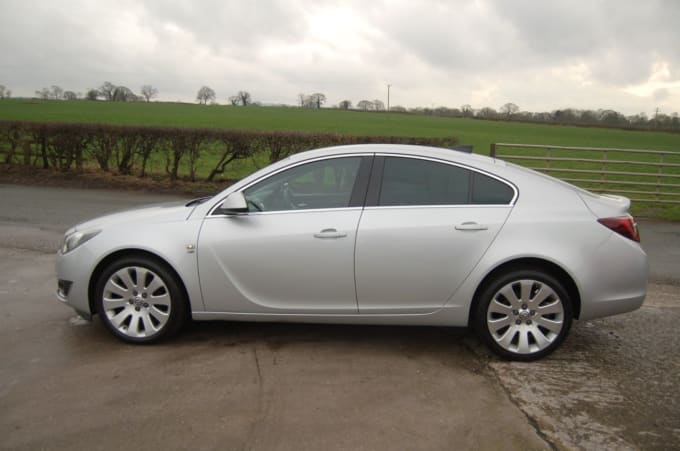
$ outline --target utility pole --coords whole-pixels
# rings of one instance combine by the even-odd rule
[[[391,84],[387,84],[387,112],[391,111],[390,110],[390,92]]]
[[[659,107],[657,107],[655,111],[654,120],[654,127],[657,128],[658,126],[658,121]]]

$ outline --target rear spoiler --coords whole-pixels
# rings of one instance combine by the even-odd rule
[[[630,210],[631,202],[627,197],[609,194],[596,194],[587,192],[589,193],[578,193],[586,205],[598,218],[620,216],[628,215]]]

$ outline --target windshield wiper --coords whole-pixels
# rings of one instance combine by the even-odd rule
[[[188,207],[190,206],[193,206],[198,205],[204,202],[213,197],[214,196],[205,196],[195,199],[194,199],[188,202],[188,203],[184,205]]]

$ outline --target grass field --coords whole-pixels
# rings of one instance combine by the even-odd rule
[[[371,113],[325,109],[317,110],[294,108],[210,106],[168,103],[126,103],[75,101],[44,101],[12,99],[0,101],[0,119],[15,120],[79,122],[144,125],[231,128],[236,129],[312,131],[358,134],[413,136],[457,136],[462,144],[473,144],[476,153],[488,154],[490,142],[528,143],[576,146],[615,147],[680,151],[680,134],[660,132],[637,131],[488,121],[458,118],[447,118],[390,113]]]
[[[473,144],[475,153],[488,154],[491,143],[496,142],[596,147],[607,147],[675,151],[680,155],[680,133],[638,131],[539,124],[532,124],[388,113],[371,113],[325,109],[317,110],[295,108],[212,106],[170,103],[124,103],[77,101],[41,101],[25,99],[0,100],[0,120],[21,120],[199,127],[260,130],[281,130],[342,133],[361,135],[425,136],[456,136],[462,144]],[[680,206],[642,206],[637,204],[634,211],[652,217],[680,220]],[[246,160],[235,164],[230,175],[237,178],[252,171],[255,165],[265,164]],[[199,174],[210,169],[212,162],[205,160],[200,163]],[[627,169],[619,166],[618,171]]]

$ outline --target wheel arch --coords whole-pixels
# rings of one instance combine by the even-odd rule
[[[557,264],[545,259],[533,257],[523,257],[504,262],[496,267],[487,274],[478,285],[473,296],[468,315],[468,325],[473,323],[476,306],[479,301],[479,297],[489,283],[496,278],[503,274],[514,270],[527,269],[532,269],[544,271],[557,278],[567,291],[573,303],[572,307],[575,320],[579,318],[581,310],[581,297],[580,292],[574,280],[566,270]]]
[[[128,248],[115,251],[103,258],[96,266],[90,276],[88,284],[88,303],[91,314],[94,315],[97,311],[95,303],[97,281],[106,267],[118,259],[137,256],[147,258],[153,260],[157,263],[166,267],[171,273],[177,282],[184,296],[187,314],[191,316],[191,305],[186,287],[184,282],[177,271],[167,260],[152,252],[146,250],[135,248]]]

